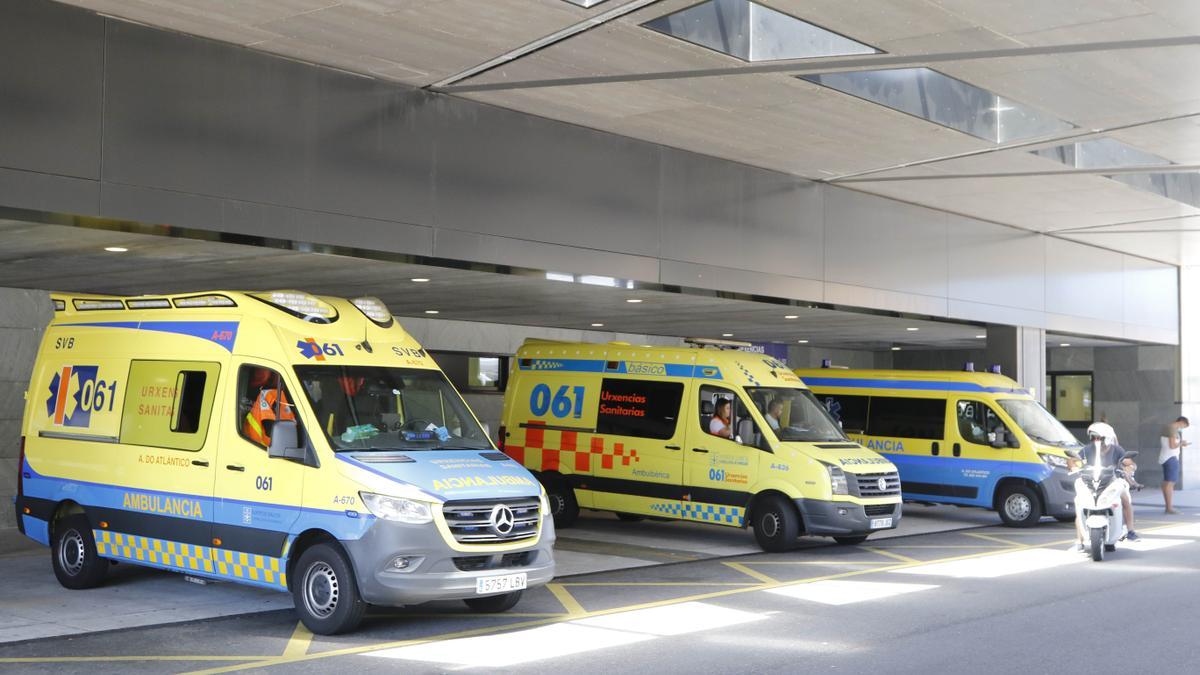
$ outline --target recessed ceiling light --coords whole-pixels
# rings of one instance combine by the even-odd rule
[[[918,327],[906,327],[905,331],[914,332],[918,331],[921,329]]]
[[[732,333],[723,333],[722,336],[725,337],[732,337],[735,335]]]
[[[439,314],[439,310],[428,309],[430,310],[425,310],[425,312],[424,313],[433,315],[438,314]]]
[[[978,335],[975,335],[975,338],[980,339],[986,339],[986,334],[982,334]]]
[[[639,298],[629,298],[625,300],[628,303],[634,303],[634,304],[643,302],[643,300]]]
[[[602,327],[605,325],[602,323],[591,323],[591,326],[594,327]]]
[[[103,249],[108,252],[121,253],[129,251],[126,247],[115,246],[110,246]]]
[[[800,344],[806,344],[810,341],[806,339],[802,339],[797,341]]]
[[[1059,347],[1068,347],[1072,345],[1069,343],[1061,343],[1060,342]]]
[[[430,281],[430,279],[428,278],[412,278],[411,281],[417,283],[425,283]]]
[[[800,317],[797,315],[785,315],[784,318],[790,320],[794,319],[798,319]]]
[[[891,351],[900,351],[901,349],[901,347],[891,347]]]

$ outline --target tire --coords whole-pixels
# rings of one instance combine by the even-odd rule
[[[753,510],[752,525],[757,543],[766,552],[781,552],[790,550],[796,547],[800,531],[800,518],[794,504],[779,495],[774,494],[763,497]]]
[[[97,551],[90,522],[85,515],[77,514],[62,518],[55,524],[51,552],[52,564],[55,576],[61,585],[68,589],[79,590],[93,588],[100,585],[105,578],[110,561],[100,557]]]
[[[557,478],[544,483],[554,523],[557,529],[566,528],[572,526],[580,513],[573,489],[565,479]]]
[[[305,550],[296,564],[291,582],[296,611],[304,625],[313,633],[323,635],[333,635],[354,630],[363,618],[367,605],[361,598],[351,565],[339,547],[329,543],[319,543]]]
[[[623,513],[618,512],[616,515],[618,519],[624,522],[639,522],[644,520],[644,516],[639,515],[635,514]]]
[[[1031,488],[1022,484],[1010,484],[1002,489],[997,503],[1000,516],[1005,526],[1022,528],[1031,527],[1038,523],[1043,513],[1041,502],[1036,492]]]
[[[844,545],[857,545],[866,541],[869,535],[857,535],[855,536],[836,536],[832,538],[839,544]]]
[[[523,591],[518,590],[509,593],[498,595],[464,599],[464,603],[471,609],[477,612],[484,613],[499,613],[507,611],[513,608],[519,601],[522,596]]]
[[[1094,528],[1090,530],[1090,552],[1092,560],[1098,562],[1103,560],[1104,556],[1104,534],[1102,530]]]

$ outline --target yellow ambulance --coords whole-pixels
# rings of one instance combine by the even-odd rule
[[[842,543],[860,543],[872,532],[896,527],[901,517],[900,488],[896,467],[848,438],[785,363],[732,348],[741,343],[694,340],[694,347],[658,347],[527,340],[512,360],[500,433],[502,450],[534,472],[548,492],[551,511],[559,527],[571,525],[581,508],[612,511],[628,521],[648,516],[753,528],[758,544],[767,551],[791,549],[800,534],[830,536]]]
[[[314,632],[328,634],[353,630],[368,604],[397,605],[460,598],[477,611],[504,611],[515,605],[523,589],[552,579],[554,530],[543,491],[527,470],[498,451],[434,361],[375,298],[348,300],[292,292],[219,292],[129,298],[52,295],[56,310],[38,353],[23,420],[16,508],[20,531],[50,548],[54,572],[63,586],[76,589],[97,586],[115,561],[173,570],[195,578],[234,581],[293,593],[299,618]]]
[[[994,373],[941,371],[857,370],[822,368],[795,371],[813,391],[850,437],[888,458],[899,468],[905,500],[973,506],[997,510],[1005,526],[1022,527],[1034,525],[1044,516],[1052,516],[1064,522],[1074,520],[1074,481],[1069,475],[1069,451],[1081,446],[1071,433],[1013,379]]]

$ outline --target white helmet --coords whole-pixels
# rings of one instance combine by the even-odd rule
[[[1106,445],[1115,445],[1117,441],[1116,433],[1112,426],[1104,422],[1096,422],[1087,427],[1087,432],[1089,439],[1101,438]]]

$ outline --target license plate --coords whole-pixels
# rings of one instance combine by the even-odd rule
[[[525,572],[513,574],[484,577],[480,577],[476,579],[476,594],[492,594],[505,593],[525,589],[527,586],[527,576]]]
[[[872,519],[870,525],[870,529],[883,529],[892,527],[893,523],[893,519],[890,516],[885,518],[880,518]]]

